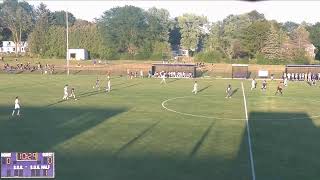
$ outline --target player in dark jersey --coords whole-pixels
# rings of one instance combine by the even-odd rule
[[[100,81],[98,76],[95,84],[96,85],[92,87],[94,88],[98,88],[96,89],[100,90]]]
[[[262,91],[266,91],[267,85],[267,84],[266,80],[263,80],[262,85],[262,89],[261,87]]]
[[[76,101],[77,99],[75,95],[75,89],[73,88],[72,87],[71,92],[69,97],[73,97]]]
[[[275,94],[276,96],[279,92],[281,96],[282,94],[283,96],[283,91],[282,93],[283,87],[283,82],[282,81],[278,84],[277,89],[277,90]]]

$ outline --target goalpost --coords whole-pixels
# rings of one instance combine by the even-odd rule
[[[232,64],[232,78],[246,78],[244,79],[248,78],[249,73],[248,70],[248,65],[244,64]]]

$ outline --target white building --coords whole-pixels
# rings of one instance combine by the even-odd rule
[[[87,60],[88,58],[88,53],[86,49],[68,49],[68,58],[71,60]]]
[[[16,48],[17,48],[17,52],[20,53],[25,53],[28,45],[27,42],[23,41],[19,43],[17,47],[16,44],[12,41],[2,41],[2,44],[0,46],[0,53],[14,53],[16,52]]]

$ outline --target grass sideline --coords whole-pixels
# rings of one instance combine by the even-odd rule
[[[46,76],[21,74],[15,75],[0,74],[0,134],[0,152],[17,151],[54,151],[56,155],[56,178],[60,180],[97,179],[125,180],[152,179],[158,180],[171,179],[177,180],[212,179],[245,180],[251,179],[248,139],[246,131],[246,122],[243,120],[233,121],[229,119],[245,119],[245,113],[241,81],[237,80],[212,80],[198,79],[200,93],[196,95],[192,94],[193,81],[184,79],[175,80],[170,78],[167,85],[160,85],[160,79],[139,79],[127,80],[126,78],[112,77],[112,90],[110,94],[92,89],[96,76],[90,75],[62,75]],[[318,158],[320,144],[316,143],[320,137],[318,103],[318,87],[310,87],[307,83],[299,82],[290,83],[283,96],[274,96],[277,82],[268,82],[268,89],[265,95],[258,89],[250,91],[250,81],[244,81],[244,90],[246,98],[251,135],[255,171],[257,180],[279,179],[284,180],[317,179],[320,165]],[[60,102],[65,84],[75,87],[79,101]],[[203,118],[183,115],[167,111],[160,104],[169,98],[186,96],[169,102],[165,106],[179,112],[209,116],[213,118]],[[22,109],[20,118],[10,118],[15,96],[20,96]],[[231,99],[225,99],[225,87],[230,83],[237,90]],[[101,80],[103,86],[107,85],[104,75]],[[262,85],[259,80],[258,88]]]

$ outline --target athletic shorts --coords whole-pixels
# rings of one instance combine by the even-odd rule
[[[14,108],[15,109],[20,109],[20,105],[16,104]]]

